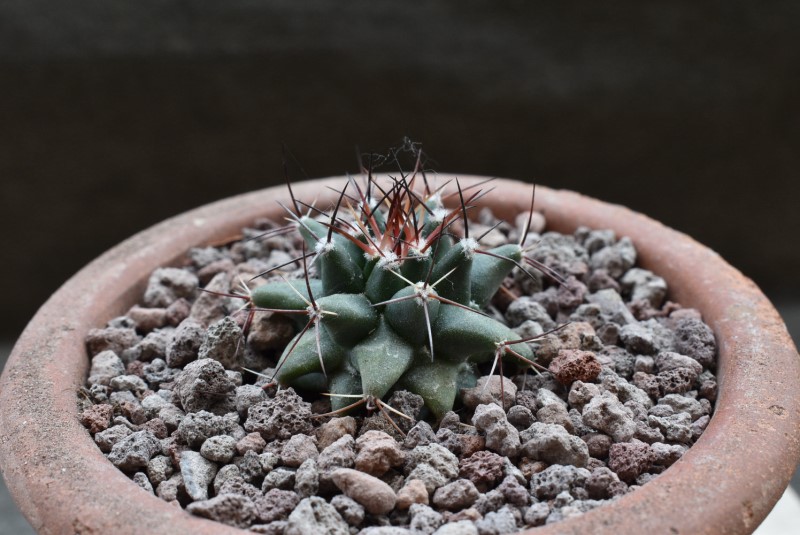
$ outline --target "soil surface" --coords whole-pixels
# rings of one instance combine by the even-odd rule
[[[257,275],[285,263],[283,277],[302,278],[301,239],[293,233],[256,238],[277,225],[266,219],[243,231],[243,240],[189,251],[184,265],[154,270],[140,304],[86,336],[92,363],[87,385],[79,394],[82,421],[108,459],[144,490],[191,513],[259,533],[424,534],[503,534],[579,515],[645,485],[677,461],[702,433],[711,418],[716,392],[714,336],[697,311],[669,301],[667,282],[652,272],[636,267],[636,251],[631,241],[606,230],[579,229],[573,236],[546,232],[542,215],[532,218],[528,255],[566,278],[560,285],[535,271],[532,278],[515,269],[486,311],[525,337],[541,336],[530,344],[543,371],[512,369],[501,375],[487,367],[475,387],[462,392],[461,402],[438,423],[429,419],[421,397],[406,391],[393,391],[386,403],[404,415],[389,420],[382,412],[328,415],[330,402],[326,397],[268,384],[278,357],[296,332],[293,323],[279,314],[258,311],[243,334],[247,313],[240,311],[245,300],[197,290],[244,293],[241,280],[253,287],[279,277],[276,273],[250,280]],[[469,227],[486,248],[518,240],[528,216],[500,225],[486,208]]]

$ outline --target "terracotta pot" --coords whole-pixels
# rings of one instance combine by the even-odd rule
[[[579,225],[612,229],[631,238],[640,252],[640,264],[664,277],[670,285],[671,299],[700,310],[717,337],[719,352],[719,392],[715,414],[704,434],[682,459],[651,483],[613,503],[576,518],[535,530],[539,533],[748,533],[755,529],[780,497],[800,457],[800,360],[781,318],[755,285],[710,250],[683,235],[637,213],[569,192],[538,188],[537,209],[545,211],[549,228],[569,233]],[[188,514],[141,490],[105,459],[77,418],[76,391],[86,378],[89,362],[83,340],[87,331],[126,311],[141,296],[150,273],[155,267],[176,263],[191,246],[207,244],[238,233],[240,228],[260,216],[281,214],[275,200],[290,201],[283,186],[230,198],[175,217],[132,237],[95,260],[60,288],[38,312],[18,341],[3,373],[0,396],[0,465],[15,501],[35,529],[46,534],[88,533],[219,534],[244,533]],[[509,218],[527,209],[529,186],[499,179],[486,201],[500,217]],[[325,186],[342,184],[341,177],[297,184],[296,195],[306,199],[333,197]],[[479,179],[461,177],[462,185]]]

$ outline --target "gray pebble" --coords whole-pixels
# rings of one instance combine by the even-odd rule
[[[433,495],[433,502],[436,507],[453,511],[458,511],[469,507],[475,503],[480,494],[473,482],[467,479],[459,479],[438,488]]]
[[[482,519],[478,520],[474,523],[479,535],[500,535],[509,534],[517,532],[516,517],[510,506],[504,506],[497,511],[488,513]]]
[[[651,427],[657,427],[662,433],[667,441],[688,444],[692,439],[692,418],[688,413],[682,412],[665,417],[649,416],[648,421]]]
[[[636,258],[636,251],[632,242],[629,238],[623,237],[619,241],[612,245],[601,248],[591,255],[590,261],[590,265],[593,270],[603,269],[613,278],[618,279],[635,264]]]
[[[204,339],[204,335],[205,331],[202,325],[193,319],[186,319],[173,331],[172,336],[166,348],[166,361],[168,366],[172,368],[179,368],[184,366],[197,358],[198,351]]]
[[[294,489],[297,494],[302,497],[308,497],[316,494],[319,489],[319,473],[316,460],[311,457],[302,463],[298,468],[295,474],[295,480]]]
[[[590,427],[611,436],[617,442],[626,442],[632,438],[636,430],[636,425],[631,411],[620,402],[617,397],[607,391],[602,394],[594,397],[584,406],[582,414],[583,422]]]
[[[322,497],[310,497],[302,500],[289,516],[286,528],[285,535],[304,535],[313,534],[350,535],[348,525],[334,507],[326,502]]]
[[[210,437],[203,442],[199,453],[205,458],[213,462],[224,463],[228,463],[233,457],[235,453],[236,441],[233,437],[226,435],[219,435]]]
[[[94,437],[95,442],[103,453],[107,453],[111,451],[115,444],[132,434],[133,432],[128,426],[122,425],[115,425],[103,431],[96,433]]]
[[[136,472],[132,478],[133,482],[137,484],[141,488],[147,492],[154,494],[154,490],[152,485],[146,474],[142,472]]]
[[[235,369],[238,365],[238,357],[243,351],[244,342],[241,330],[235,320],[231,316],[226,316],[209,327],[205,334],[204,340],[198,350],[198,359],[210,358],[218,361],[227,369]]]
[[[354,500],[342,494],[340,494],[333,497],[330,502],[332,506],[336,509],[345,521],[351,526],[357,527],[364,521],[365,515],[364,507]]]
[[[472,423],[478,431],[484,433],[486,437],[486,448],[499,454],[510,457],[514,457],[518,454],[520,447],[520,434],[514,426],[507,421],[506,414],[498,405],[492,404],[479,405],[476,409],[472,419]]]
[[[223,414],[235,410],[235,385],[231,382],[220,363],[212,359],[203,359],[190,362],[176,378],[174,390],[178,397],[183,408],[187,412],[193,412],[205,410],[217,414]]]
[[[161,307],[162,308],[167,307],[180,298],[190,298],[196,293],[199,283],[197,277],[188,270],[176,268],[158,268],[150,276],[147,287],[144,294],[143,301],[145,306],[153,308]]]
[[[647,301],[653,308],[657,309],[661,307],[667,292],[667,285],[665,280],[648,270],[640,268],[630,268],[620,280],[623,291],[629,296],[630,301]]]
[[[150,431],[137,431],[117,441],[113,446],[108,456],[109,461],[123,471],[133,471],[146,467],[149,460],[155,455],[161,451],[161,443]]]
[[[195,501],[199,501],[208,499],[208,490],[216,475],[218,469],[216,464],[206,459],[200,453],[189,450],[182,452],[180,460],[180,469],[186,491],[189,496]]]
[[[585,483],[591,472],[585,468],[554,464],[535,474],[531,478],[530,487],[532,495],[541,500],[545,500],[554,498],[560,493],[564,491],[572,492],[576,489],[585,487]]]
[[[283,467],[278,467],[268,473],[264,479],[262,486],[262,491],[267,492],[272,489],[293,490],[295,486],[296,469],[294,469]]]
[[[187,506],[187,511],[191,514],[215,521],[238,528],[245,529],[249,527],[256,515],[256,509],[254,503],[249,497],[238,494],[224,494],[210,499],[205,500],[192,503]]]
[[[112,350],[105,350],[92,357],[91,366],[88,382],[94,384],[108,385],[110,380],[125,373],[125,366],[121,359]]]
[[[523,443],[522,450],[525,455],[531,459],[543,461],[552,464],[567,464],[581,467],[586,466],[589,458],[588,445],[578,437],[570,434],[562,426],[539,422],[535,422],[526,430],[520,433],[520,437]]]
[[[421,534],[429,535],[433,533],[444,523],[444,519],[442,515],[427,505],[421,504],[412,504],[409,509],[410,517],[411,515],[410,529]]]

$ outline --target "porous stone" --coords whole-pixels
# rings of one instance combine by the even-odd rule
[[[652,331],[648,329],[645,325],[638,323],[632,323],[622,327],[619,332],[619,337],[626,350],[635,354],[644,354],[651,355],[655,353],[657,349],[655,337]]]
[[[611,436],[615,442],[625,442],[631,439],[636,431],[636,423],[630,410],[622,404],[616,396],[607,391],[598,396],[594,396],[584,407],[582,414],[583,421],[587,426]]]
[[[254,499],[257,520],[261,522],[268,523],[281,520],[286,520],[301,500],[300,498],[294,491],[276,489],[268,490],[265,494]]]
[[[337,468],[353,468],[356,456],[355,447],[355,442],[352,436],[348,434],[343,436],[321,451],[317,461],[319,469],[324,472],[333,470]]]
[[[480,492],[486,492],[494,487],[501,481],[504,476],[504,466],[505,458],[495,453],[483,450],[485,451],[479,451],[461,461],[459,475],[470,480]]]
[[[595,380],[600,373],[601,367],[599,362],[593,352],[570,349],[561,349],[555,359],[551,361],[548,369],[560,383],[569,386],[575,381],[591,382]]]
[[[509,410],[507,414],[507,420],[519,430],[527,428],[535,421],[535,417],[531,411],[526,407],[519,405],[514,405]]]
[[[676,394],[668,394],[659,400],[659,404],[651,409],[651,415],[654,408],[659,407],[668,407],[672,409],[672,413],[684,412],[689,414],[693,421],[696,420],[707,413],[701,402],[696,399]],[[654,414],[658,416],[668,416],[669,414],[660,415]]]
[[[405,467],[406,472],[409,472],[421,464],[427,464],[443,475],[448,481],[458,477],[458,461],[457,457],[445,448],[437,444],[428,444],[430,445],[419,446],[407,453],[407,459]]]
[[[663,396],[671,394],[680,394],[685,393],[691,390],[698,375],[693,370],[686,368],[677,368],[659,373],[656,378],[660,394]]]
[[[261,437],[260,433],[254,432],[245,435],[245,436],[237,441],[236,446],[236,451],[238,455],[244,455],[249,451],[253,451],[256,453],[261,453],[266,446],[266,441]]]
[[[161,443],[150,431],[137,431],[117,440],[112,447],[108,457],[109,461],[120,469],[124,471],[132,472],[146,467],[149,460],[155,455],[161,451]]]
[[[438,488],[433,495],[433,502],[436,507],[453,511],[457,511],[471,506],[478,498],[479,492],[473,483],[468,479],[459,479]]]
[[[193,502],[187,506],[187,512],[192,514],[238,528],[245,529],[250,526],[256,515],[256,508],[251,499],[245,496],[237,494],[225,494],[206,500]]]
[[[524,455],[532,459],[539,460],[552,464],[567,464],[581,467],[586,466],[589,458],[588,445],[578,437],[570,434],[560,425],[536,422],[519,434],[522,441],[522,451]]]
[[[411,519],[409,527],[415,532],[422,533],[428,535],[434,533],[444,523],[444,519],[442,515],[427,505],[423,504],[412,504],[409,509]]]
[[[443,525],[433,532],[433,535],[479,535],[478,529],[474,523],[469,520],[459,520],[459,521],[448,523]]]
[[[653,460],[653,455],[648,444],[635,439],[630,442],[613,444],[609,451],[608,467],[618,475],[619,479],[627,483],[635,482],[636,478],[650,468]]]
[[[365,510],[363,506],[351,498],[342,494],[340,494],[333,497],[330,502],[343,518],[350,526],[357,527],[364,521],[365,515]]]
[[[290,467],[298,467],[304,462],[309,459],[316,459],[319,453],[313,437],[305,434],[295,434],[288,440],[282,449],[280,456],[284,465]]]
[[[319,486],[319,472],[315,458],[309,458],[302,463],[298,468],[295,474],[295,482],[294,489],[296,493],[302,497],[307,497],[318,494]]]
[[[167,307],[179,298],[189,298],[193,296],[199,285],[199,281],[195,275],[188,270],[177,268],[158,268],[150,276],[147,287],[144,294],[143,303],[148,307]]]
[[[99,404],[97,405],[93,405],[82,412],[80,417],[82,425],[88,428],[93,435],[102,431],[105,431],[110,425],[113,413],[113,406],[108,404]]]
[[[125,354],[128,349],[134,347],[141,339],[134,329],[129,327],[109,327],[101,329],[92,329],[87,333],[86,340],[86,344],[90,355],[95,356],[105,351],[110,351],[119,356],[124,363],[129,362]]]
[[[310,534],[351,535],[347,524],[335,508],[320,497],[310,497],[302,500],[289,516],[284,535],[306,535]]]
[[[115,444],[124,438],[132,434],[133,430],[129,427],[124,425],[114,425],[95,434],[94,439],[96,443],[102,452],[106,453],[110,452]]]
[[[236,452],[236,441],[233,437],[226,435],[219,435],[210,437],[203,442],[199,452],[202,456],[210,461],[220,463],[226,463],[230,461]]]
[[[472,423],[478,431],[484,433],[486,437],[486,445],[487,449],[508,457],[516,457],[519,451],[520,445],[520,435],[516,428],[507,421],[505,412],[498,405],[492,404],[480,405],[476,408],[472,419]]]
[[[235,388],[235,403],[236,409],[241,417],[246,418],[247,412],[251,406],[263,402],[268,398],[264,389],[258,386],[249,384],[239,386]]]
[[[618,279],[634,265],[637,257],[635,248],[631,240],[627,237],[623,237],[614,244],[599,249],[591,255],[589,263],[592,270],[604,269],[611,277]]]
[[[266,493],[270,490],[274,489],[289,490],[293,490],[296,483],[296,469],[293,469],[285,467],[278,467],[268,472],[264,478],[262,485],[262,491]]]
[[[395,507],[396,499],[396,494],[389,485],[377,478],[356,470],[345,468],[340,468],[331,473],[331,478],[334,484],[346,495],[362,505],[368,513],[376,515],[387,514]]]
[[[356,435],[356,420],[351,416],[333,418],[322,424],[316,431],[317,440],[319,449],[323,450],[331,444],[338,440],[345,435]]]
[[[190,362],[176,378],[174,388],[183,409],[187,412],[193,412],[205,410],[215,414],[224,414],[235,410],[235,386],[228,376],[220,363],[212,359],[203,359]]]
[[[396,440],[389,435],[380,431],[371,430],[359,437],[356,442],[357,455],[355,461],[355,469],[374,476],[381,476],[391,468],[401,466],[405,460],[405,455]]]
[[[629,297],[630,301],[638,301],[642,300],[648,302],[650,306],[657,309],[662,305],[667,292],[667,285],[665,280],[648,270],[633,267],[624,274],[620,280],[622,289]]]
[[[179,368],[184,366],[197,358],[198,351],[204,339],[205,332],[203,326],[199,323],[191,319],[186,319],[176,328],[166,348],[166,362],[169,367],[174,368]]]
[[[516,516],[513,511],[509,506],[504,506],[496,511],[487,513],[482,519],[476,521],[475,524],[479,535],[497,535],[514,533],[517,529]]]
[[[571,465],[565,466],[566,465],[553,464],[532,476],[530,484],[531,494],[540,500],[547,500],[555,498],[561,492],[566,491],[571,493],[577,489],[583,488],[588,477],[590,476],[591,472],[585,468],[579,468]]]
[[[206,332],[202,343],[198,349],[198,358],[203,359],[208,358],[213,359],[219,362],[227,369],[235,369],[238,365],[238,357],[243,351],[243,345],[242,332],[235,320],[231,316],[227,316],[211,325]]]
[[[516,327],[521,325],[527,321],[532,321],[539,325],[543,330],[549,330],[555,328],[555,323],[546,310],[540,303],[527,296],[521,296],[510,303],[505,313],[505,318],[510,327]]]
[[[527,505],[530,500],[529,492],[515,476],[508,475],[496,489],[504,496],[506,502],[519,507]],[[522,482],[527,483],[524,478]]]
[[[470,409],[474,409],[480,405],[493,403],[501,407],[506,411],[513,405],[517,391],[516,385],[509,379],[503,376],[498,375],[484,376],[479,378],[475,387],[462,390],[462,399],[465,406]]]
[[[709,327],[698,318],[693,318],[689,317],[678,321],[675,331],[675,350],[679,353],[691,357],[701,364],[705,368],[709,368],[713,367],[716,354],[716,342],[713,333]]]
[[[125,373],[125,366],[123,362],[114,351],[108,350],[97,353],[92,359],[88,382],[94,384],[108,385],[111,379]]]
[[[663,434],[666,440],[671,442],[688,443],[692,440],[692,428],[691,430],[692,420],[690,414],[684,412],[680,412],[672,415],[663,417],[653,416],[648,416],[648,421],[651,426],[659,429]]]
[[[193,448],[200,448],[205,441],[211,437],[224,434],[229,428],[228,421],[222,417],[203,410],[187,414],[181,421],[176,430],[176,437],[184,443]]]
[[[245,430],[249,432],[259,432],[266,441],[277,439],[286,440],[297,434],[310,434],[313,430],[310,405],[294,392],[292,388],[278,391],[275,397],[250,407],[248,411],[248,417],[244,425]]]

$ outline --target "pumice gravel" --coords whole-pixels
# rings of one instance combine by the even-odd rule
[[[505,534],[579,515],[643,486],[674,464],[699,437],[710,420],[717,390],[715,338],[696,310],[668,301],[668,286],[660,276],[636,266],[636,249],[630,240],[611,231],[581,228],[569,236],[547,231],[542,214],[521,215],[514,225],[499,221],[484,207],[468,227],[486,248],[523,240],[527,256],[566,278],[560,285],[531,268],[532,277],[515,267],[484,311],[526,340],[542,370],[513,368],[502,375],[488,363],[480,365],[476,385],[462,389],[456,406],[436,421],[421,396],[396,387],[384,401],[392,411],[364,410],[331,414],[331,398],[270,383],[280,357],[297,332],[288,316],[271,312],[240,313],[243,300],[219,295],[243,290],[241,283],[277,267],[283,267],[249,283],[249,290],[270,280],[305,278],[303,239],[296,233],[263,234],[279,226],[265,219],[242,231],[242,239],[223,246],[191,249],[182,266],[158,268],[152,274],[139,304],[86,336],[92,370],[78,400],[83,424],[109,460],[144,490],[199,516],[258,533],[293,535],[312,533],[357,534]]]

